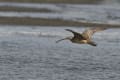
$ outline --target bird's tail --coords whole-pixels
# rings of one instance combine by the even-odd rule
[[[96,46],[98,45],[94,42],[89,42],[88,44],[92,46]]]

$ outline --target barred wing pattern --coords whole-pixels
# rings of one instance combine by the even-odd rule
[[[93,28],[85,30],[82,34],[86,39],[91,39],[92,35],[96,32],[108,29],[105,27],[95,27],[97,28]]]
[[[77,39],[85,39],[81,34],[70,29],[65,29],[65,30],[73,33],[74,35],[74,37],[72,38]]]

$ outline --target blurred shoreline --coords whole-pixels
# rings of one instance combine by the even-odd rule
[[[93,1],[89,0],[0,0],[0,2],[14,2],[27,3],[63,3],[76,4],[98,4],[102,2],[103,1],[105,0],[91,0]]]
[[[41,8],[43,9],[32,8],[26,8],[18,7],[6,6],[1,6],[0,9],[0,11],[7,12],[13,12],[11,11],[20,12],[54,12],[48,9],[43,8],[45,9]]]
[[[55,2],[56,0],[46,0],[42,2],[41,0],[40,1],[38,0],[33,1],[34,5],[33,3],[32,5],[32,0],[26,1],[28,0],[23,0],[19,1],[13,0],[11,2],[8,0],[5,1],[1,0],[0,1],[0,2],[4,2],[0,4],[0,24],[3,25],[29,25],[50,26],[66,26],[87,27],[94,27],[98,26],[105,27],[120,27],[119,20],[120,19],[119,12],[120,8],[115,6],[110,8],[109,9],[106,5],[105,7],[99,6],[93,5],[95,6],[88,6],[90,5],[83,6],[83,5],[79,7],[78,5],[69,5],[63,4],[60,5],[54,4],[55,5],[51,4],[51,3],[66,3],[70,4],[72,1],[65,0],[65,2],[62,0],[58,0]],[[80,0],[80,3],[79,0],[74,0],[73,2],[77,4],[82,3],[96,4],[102,2],[102,1],[93,0],[93,2],[88,0]],[[20,4],[18,3],[23,2]],[[50,3],[50,4],[46,4],[47,3]],[[38,3],[38,4],[36,3],[37,1]],[[44,3],[46,3],[45,4],[41,4]],[[25,1],[25,5],[24,3]],[[93,11],[90,11],[91,10]]]
[[[101,23],[87,22],[82,21],[80,22],[66,20],[56,19],[50,19],[36,18],[28,18],[30,17],[26,18],[22,18],[10,17],[0,17],[0,24],[3,25],[7,25],[5,24],[10,25],[31,25],[35,26],[33,25],[38,26],[36,25],[43,26],[74,26],[79,27],[77,26],[81,27],[85,26],[84,27],[86,26],[87,27],[98,27],[96,26],[104,27],[108,27],[119,28],[120,26],[120,25],[116,24],[109,24]]]

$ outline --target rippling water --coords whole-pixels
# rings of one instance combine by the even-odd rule
[[[119,80],[120,78],[120,71],[119,73],[120,67],[120,53],[119,55],[120,49],[120,38],[119,33],[120,35],[120,29],[112,29],[112,28],[102,32],[98,33],[97,33],[93,36],[93,40],[99,45],[97,47],[93,47],[88,45],[84,45],[72,44],[72,43],[68,41],[64,41],[60,43],[56,44],[55,41],[59,39],[63,38],[67,36],[71,36],[72,34],[64,30],[65,29],[67,28],[72,29],[76,31],[80,31],[80,32],[84,30],[84,28],[74,27],[66,27],[68,26],[57,27],[43,26],[45,27],[39,26],[34,27],[32,26],[7,26],[1,25],[0,30],[0,79],[3,80]]]
[[[88,45],[84,45],[74,44],[69,41],[64,41],[57,44],[54,42],[57,40],[72,35],[71,33],[64,30],[65,29],[72,29],[76,31],[81,32],[85,30],[84,26],[79,27],[71,26],[72,27],[64,26],[37,26],[9,25],[5,24],[7,25],[0,25],[0,80],[120,80],[120,45],[120,29],[118,28],[111,28],[102,32],[97,33],[93,36],[93,40],[99,45],[95,47]],[[81,5],[75,4],[77,5],[67,4],[43,4],[21,3],[13,3],[8,2],[4,3],[0,3],[0,7],[16,7],[40,9],[48,9],[52,11],[52,12],[28,12],[6,11],[0,11],[0,17],[11,17],[28,18],[26,17],[34,18],[57,19],[76,21],[100,22],[104,23],[115,24],[119,24],[120,18],[120,6],[118,5]]]
[[[66,20],[79,21],[77,22],[82,21],[93,22],[97,22],[112,24],[119,24],[120,18],[120,6],[118,5],[84,5],[74,4],[76,5],[70,4],[41,4],[33,3],[35,4],[31,3],[13,3],[7,2],[9,3],[5,2],[6,3],[2,2],[4,3],[0,3],[0,7],[8,7],[25,8],[42,9],[47,9],[53,11],[51,12],[24,12],[8,11],[0,11],[0,17],[22,17],[26,18],[28,17],[33,18],[37,18],[54,19],[59,19]]]

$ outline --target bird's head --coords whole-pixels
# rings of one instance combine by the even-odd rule
[[[70,40],[74,37],[71,36],[69,37],[67,37],[56,41],[56,43],[57,43],[64,40]]]

